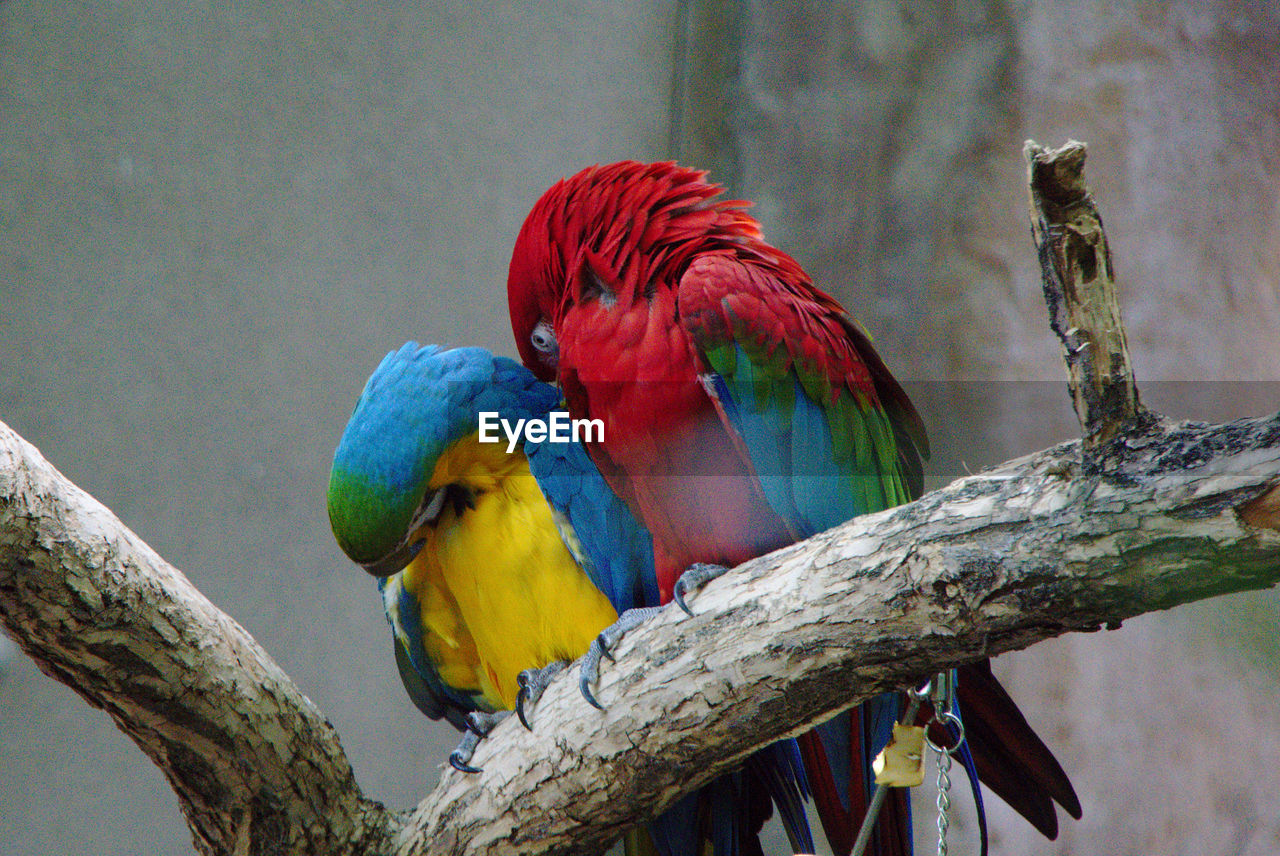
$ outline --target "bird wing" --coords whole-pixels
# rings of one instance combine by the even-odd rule
[[[593,582],[605,595],[620,614],[630,608],[657,606],[659,602],[657,579],[653,570],[653,546],[650,534],[605,481],[583,447],[577,442],[544,442],[526,442],[525,449],[531,471],[553,511],[558,528],[567,548]]]
[[[704,364],[703,386],[715,402],[722,419],[754,469],[769,505],[803,538],[861,514],[877,511],[909,501],[921,491],[921,457],[928,454],[923,426],[909,400],[877,356],[866,335],[831,298],[807,283],[789,282],[773,270],[723,253],[696,258],[680,280],[678,304],[681,320]]]

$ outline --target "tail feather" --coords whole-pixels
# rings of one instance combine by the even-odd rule
[[[978,774],[982,780],[1048,838],[1055,839],[1058,827],[1055,800],[1070,815],[1078,819],[1082,813],[1080,803],[1067,775],[1051,751],[1034,731],[1008,694],[995,678],[987,660],[959,668],[957,686],[957,697],[964,714],[966,738],[970,745]]]
[[[765,822],[772,816],[773,802],[765,783],[744,770],[722,780],[732,786],[722,788],[718,798],[711,800],[713,853],[717,856],[764,856],[759,839],[759,834]]]
[[[746,768],[748,776],[760,782],[776,807],[793,852],[810,854],[814,849],[813,841],[804,804],[809,795],[804,776],[804,768],[799,748],[795,740],[785,740],[772,744],[749,758]]]
[[[978,772],[968,741],[961,744],[957,754],[966,772],[974,801],[979,833],[980,845],[979,856],[987,856],[989,847],[989,839],[987,821]],[[953,746],[960,737],[959,728],[952,723],[949,727]],[[955,712],[963,718],[963,713],[957,703]]]
[[[966,723],[966,737],[975,761],[975,768],[982,782],[1049,839],[1057,838],[1058,822],[1053,800],[1026,771],[1019,759],[1004,749],[997,734],[982,721],[971,716]]]
[[[754,838],[744,827],[748,825],[752,806],[744,799],[742,775],[735,772],[713,782],[706,789],[705,811],[712,851],[717,856],[747,855],[743,848],[747,841]],[[755,851],[759,852],[758,839]]]
[[[845,759],[842,766],[849,767],[848,759],[861,729],[855,720],[860,720],[860,710],[843,713],[800,736],[798,741],[806,773],[807,782],[821,823],[831,849],[836,856],[844,856],[851,851],[856,833],[854,817],[860,818],[866,811],[866,802],[859,788],[853,787],[847,775],[837,778],[837,766],[829,759]]]
[[[704,792],[700,790],[682,798],[645,826],[654,849],[661,856],[683,856],[700,853],[700,841],[699,804]]]
[[[742,770],[724,775],[676,803],[645,826],[646,835],[629,834],[626,840],[628,856],[704,856],[763,856],[758,836],[764,824],[772,815],[775,804],[793,848],[798,852],[813,852],[813,844],[803,803],[808,794],[802,777],[803,769],[795,742],[787,739],[771,745],[751,756]]]
[[[900,695],[885,694],[820,725],[793,741],[779,741],[753,756],[742,771],[724,777],[678,803],[648,826],[649,837],[658,856],[682,856],[711,853],[717,856],[755,856],[761,852],[758,833],[776,805],[794,851],[811,853],[814,847],[802,801],[811,796],[834,856],[849,855],[873,793],[871,761],[884,746],[900,710]],[[1065,772],[983,661],[958,669],[956,712],[961,714],[966,738],[956,756],[964,767],[975,797],[981,856],[988,853],[989,836],[979,779],[1049,839],[1057,837],[1058,821],[1055,802],[1076,819],[1081,816],[1081,805]],[[878,856],[912,856],[910,797],[907,789],[891,788],[874,827],[868,853]],[[959,730],[933,725],[929,735],[936,743],[955,746]],[[929,722],[933,712],[926,702],[916,721]]]
[[[848,856],[867,811],[872,791],[871,762],[887,741],[898,712],[897,695],[885,694],[818,726],[798,739],[808,782],[822,826],[835,856]],[[873,831],[869,852],[882,856],[912,856],[910,798],[905,789],[890,789]]]
[[[911,812],[909,790],[905,788],[890,788],[873,829],[869,852],[881,856],[910,856],[913,852]],[[891,740],[893,727],[901,714],[901,693],[882,694],[863,704],[863,783],[869,800],[875,789],[872,763],[875,757]],[[856,822],[861,825],[861,817]]]
[[[875,827],[868,852],[882,856],[912,856],[913,851],[910,791],[906,788],[890,788]]]

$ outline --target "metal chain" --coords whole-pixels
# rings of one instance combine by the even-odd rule
[[[946,751],[936,752],[936,761],[938,773],[937,782],[937,806],[938,812],[937,823],[938,837],[937,852],[938,856],[948,856],[947,836],[949,827],[949,814],[950,802],[949,793],[951,786],[949,772],[952,762],[951,754]]]
[[[930,723],[949,731],[948,726],[955,726],[958,740],[950,747],[932,742],[926,730],[925,742],[935,753],[938,773],[937,782],[938,793],[936,803],[938,812],[937,821],[938,839],[937,856],[948,856],[947,836],[949,828],[950,793],[951,785],[950,772],[953,754],[959,750],[965,738],[964,726],[954,711],[955,699],[955,672],[945,672],[935,676],[932,682],[930,699],[934,709],[934,715]]]
[[[951,725],[956,729],[957,739],[953,746],[935,744],[925,731],[925,744],[936,753],[938,793],[936,803],[938,811],[937,823],[938,837],[937,856],[948,856],[947,838],[949,829],[949,822],[952,756],[958,751],[966,738],[964,725],[954,711],[955,699],[955,672],[942,672],[921,688],[908,691],[909,704],[902,721],[906,723],[913,722],[920,705],[927,698],[933,705],[934,715],[929,724],[936,724],[949,732]],[[871,830],[880,811],[888,788],[882,786],[875,789],[862,825],[853,846],[851,856],[862,856],[869,841]]]

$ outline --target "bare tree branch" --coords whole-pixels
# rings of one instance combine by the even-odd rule
[[[386,813],[362,797],[333,728],[244,629],[206,600],[181,573],[164,561],[102,505],[70,482],[9,427],[0,422],[0,621],[45,673],[71,687],[95,707],[103,708],[163,771],[178,794],[198,849],[207,853],[328,852],[333,854],[375,852],[389,831]]]
[[[1124,618],[1221,593],[1270,586],[1280,579],[1280,532],[1246,525],[1235,511],[1280,482],[1280,420],[1280,415],[1223,426],[1163,425],[1122,442],[1122,464],[1104,477],[1083,474],[1080,443],[1066,444],[957,482],[910,505],[859,519],[741,567],[698,595],[692,620],[674,609],[626,638],[600,689],[607,713],[593,715],[570,680],[557,680],[540,705],[532,734],[509,722],[500,727],[475,756],[485,772],[473,778],[449,773],[414,815],[406,839],[424,836],[431,854],[567,851],[591,853],[631,823],[638,807],[652,814],[758,748],[883,690],[910,685],[944,668],[1009,651],[1064,632],[1118,625]],[[420,852],[404,842],[399,853]]]
[[[209,853],[458,854],[596,853],[626,828],[738,763],[752,751],[884,690],[916,683],[922,676],[1067,632],[1115,625],[1130,616],[1222,593],[1274,585],[1280,572],[1280,415],[1215,426],[1163,422],[1142,414],[1126,364],[1112,357],[1102,366],[1071,371],[1075,384],[1094,383],[1094,393],[1077,396],[1090,445],[1067,443],[966,478],[906,506],[863,517],[742,566],[695,596],[693,619],[671,608],[625,638],[598,686],[604,714],[586,705],[571,674],[555,681],[534,711],[534,731],[505,722],[476,751],[480,775],[447,772],[437,789],[409,815],[391,813],[362,797],[333,730],[256,643],[97,502],[62,477],[36,450],[0,423],[0,621],[42,669],[109,713],[166,774],[178,793],[200,851]],[[1042,253],[1042,259],[1066,261],[1056,277],[1075,283],[1089,254],[1079,248]],[[1069,351],[1089,324],[1057,321]],[[1092,259],[1107,258],[1099,220]]]
[[[1279,415],[1220,426],[1163,424],[1114,442],[1118,465],[1105,475],[1084,473],[1079,442],[1061,445],[957,482],[910,505],[862,518],[743,566],[696,596],[694,619],[674,610],[627,636],[600,686],[604,715],[586,706],[571,676],[555,682],[534,712],[534,732],[506,722],[477,751],[478,775],[450,773],[404,824],[361,797],[330,727],[252,640],[99,505],[64,479],[10,429],[0,430],[0,618],[43,669],[109,712],[174,782],[202,851],[232,853],[265,836],[276,844],[261,852],[382,853],[388,829],[397,829],[395,853],[596,852],[641,815],[651,815],[761,746],[887,688],[908,685],[927,674],[1067,632],[1116,624],[1126,617],[1221,593],[1273,585],[1280,577],[1280,536],[1266,507],[1280,478]],[[1239,508],[1268,524],[1262,529],[1242,521]]]

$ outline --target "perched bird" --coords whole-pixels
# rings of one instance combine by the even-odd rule
[[[560,383],[571,417],[603,420],[603,439],[586,445],[600,472],[653,534],[656,580],[663,602],[731,566],[849,519],[908,501],[920,493],[927,442],[922,423],[909,399],[875,352],[867,336],[832,297],[818,289],[793,258],[766,243],[742,202],[724,200],[702,173],[670,164],[620,163],[591,167],[554,185],[537,201],[518,234],[509,269],[508,294],[512,325],[522,360],[539,378]],[[1077,818],[1080,805],[1062,768],[983,664],[959,669],[958,693],[977,774],[1048,837],[1057,835],[1056,801]],[[828,839],[837,854],[848,853],[870,797],[868,762],[883,745],[899,709],[898,695],[889,693],[801,737],[807,777]],[[910,853],[910,823],[905,799],[890,799],[878,823],[873,853]],[[607,639],[631,626],[625,615]]]
[[[444,718],[468,732],[450,762],[466,771],[478,736],[541,689],[563,662],[578,658],[622,610],[656,605],[659,597],[652,566],[652,538],[606,484],[578,442],[483,441],[482,420],[545,420],[560,403],[560,393],[518,364],[478,348],[446,350],[409,343],[387,356],[370,377],[337,447],[328,490],[328,510],[335,537],[347,556],[378,578],[403,684],[418,708],[430,718]],[[757,834],[775,803],[796,848],[810,849],[799,752],[794,741],[783,741],[753,756],[744,771],[720,778],[627,838],[627,852],[687,856],[708,852],[725,856],[760,853]]]

